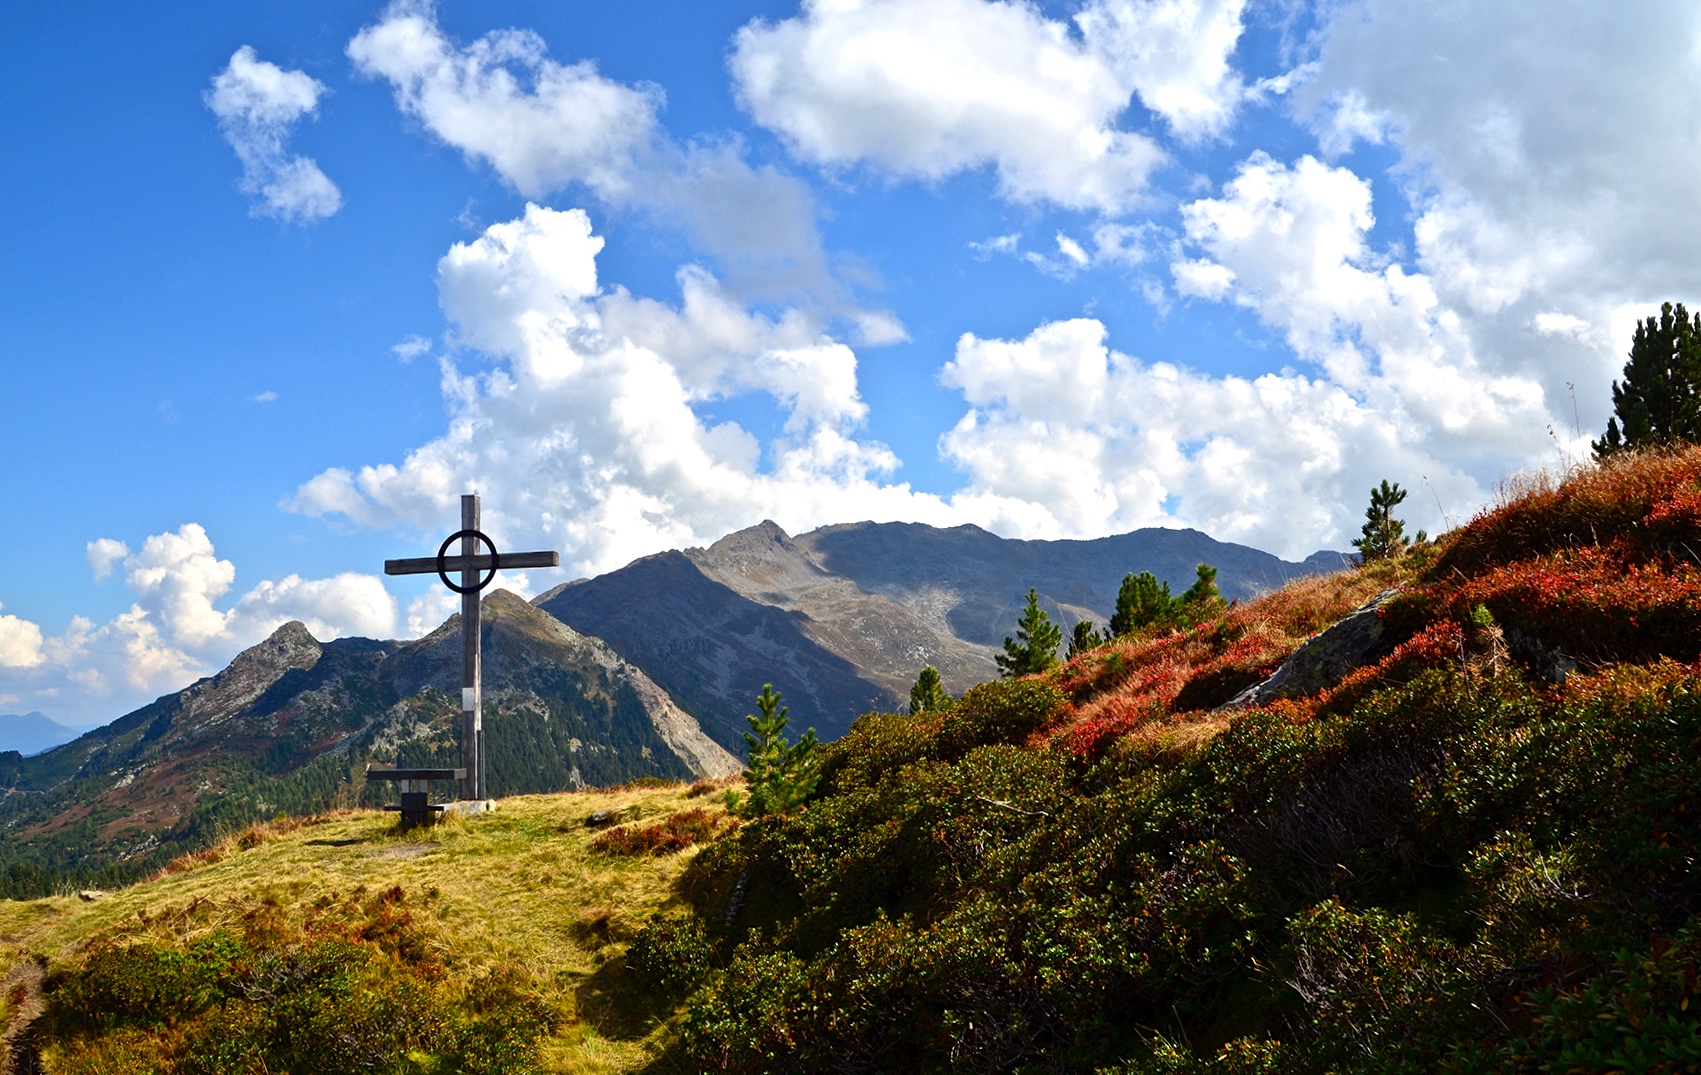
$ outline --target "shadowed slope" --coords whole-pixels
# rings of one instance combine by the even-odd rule
[[[824,739],[836,737],[863,711],[896,705],[895,695],[860,677],[852,663],[809,636],[806,616],[754,601],[705,574],[687,554],[668,552],[641,559],[618,571],[558,588],[535,600],[539,608],[579,630],[596,635],[646,672],[700,721],[705,731],[726,747],[741,748],[746,715],[765,682],[783,694],[798,727],[814,726]]]

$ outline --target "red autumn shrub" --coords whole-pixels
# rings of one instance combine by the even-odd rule
[[[699,807],[673,813],[659,823],[648,826],[622,825],[607,830],[591,842],[590,849],[594,852],[629,856],[670,854],[711,838],[717,829],[717,820],[704,809]]]

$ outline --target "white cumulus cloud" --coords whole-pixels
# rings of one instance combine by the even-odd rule
[[[677,307],[598,286],[596,258],[603,245],[583,211],[529,206],[520,219],[492,225],[474,242],[456,244],[438,264],[439,296],[460,340],[505,361],[487,376],[464,375],[445,361],[442,387],[452,410],[448,432],[398,462],[327,470],[303,485],[289,503],[298,510],[379,526],[405,523],[431,530],[451,518],[458,495],[475,488],[485,496],[485,526],[504,548],[537,543],[564,551],[564,565],[572,574],[605,571],[643,553],[709,541],[768,516],[793,529],[844,518],[957,520],[949,505],[886,480],[898,462],[884,446],[856,436],[867,409],[857,390],[855,353],[800,310],[759,317],[726,297],[710,274],[692,267],[680,272],[682,300]],[[697,410],[723,398],[763,393],[785,414],[783,435],[767,445],[733,422],[707,423]]]
[[[750,166],[736,141],[705,139],[682,146],[661,129],[657,116],[665,101],[661,88],[651,84],[627,85],[601,75],[589,60],[566,65],[551,59],[544,39],[525,29],[496,31],[465,45],[453,41],[438,25],[433,5],[425,0],[399,0],[349,42],[347,53],[361,73],[390,83],[399,108],[444,143],[485,164],[521,194],[538,200],[580,182],[606,204],[642,208],[686,230],[702,249],[725,259],[755,290],[833,290],[819,240],[814,199],[804,184],[771,168]]]
[[[310,157],[289,154],[286,144],[292,127],[304,117],[315,116],[325,86],[302,71],[288,71],[258,58],[254,48],[245,45],[237,50],[205,96],[205,102],[218,118],[221,131],[243,165],[242,191],[259,197],[253,212],[292,221],[308,221],[334,215],[342,205],[341,192]]]
[[[1455,516],[1470,512],[1498,476],[1536,460],[1556,461],[1554,440],[1574,456],[1586,449],[1569,416],[1555,418],[1562,399],[1537,373],[1476,328],[1470,310],[1447,302],[1444,283],[1372,247],[1371,186],[1350,170],[1304,156],[1289,166],[1258,151],[1242,162],[1218,195],[1186,203],[1170,269],[1176,288],[1185,298],[1242,305],[1278,334],[1308,371],[1282,370],[1251,378],[1208,376],[1172,363],[1146,362],[1106,347],[1102,323],[1086,319],[1045,324],[1018,341],[963,337],[942,376],[973,408],[941,441],[945,454],[971,474],[971,491],[1042,507],[1062,533],[1106,533],[1177,521],[1291,556],[1347,543],[1367,489],[1386,477],[1414,488],[1426,479]],[[1588,326],[1579,318],[1547,312],[1520,327],[1568,339]]]
[[[737,33],[730,65],[742,101],[757,122],[781,135],[801,159],[832,167],[867,162],[898,175],[932,179],[983,166],[995,167],[1006,198],[1115,213],[1131,208],[1166,155],[1153,138],[1117,125],[1135,96],[1179,135],[1191,140],[1219,133],[1230,123],[1245,90],[1230,61],[1241,31],[1241,0],[1096,0],[1076,16],[1077,34],[1065,23],[1046,18],[1032,5],[1001,0],[805,0],[801,14],[778,22],[754,21]]]
[[[1084,40],[1139,96],[1146,108],[1163,117],[1178,135],[1189,140],[1221,134],[1232,121],[1247,92],[1231,61],[1243,29],[1244,0],[1099,0],[1088,5],[1077,18]]]
[[[945,454],[971,474],[971,494],[1020,503],[1047,523],[1048,536],[1102,535],[1152,525],[1191,524],[1221,539],[1244,542],[1288,556],[1304,556],[1321,546],[1344,547],[1369,486],[1390,475],[1413,486],[1426,474],[1453,504],[1474,503],[1481,491],[1471,475],[1425,454],[1408,418],[1369,405],[1336,383],[1287,371],[1252,378],[1208,376],[1167,363],[1146,363],[1108,348],[1100,321],[1078,319],[1042,325],[1021,340],[986,340],[965,334],[943,374],[946,384],[961,390],[973,409],[941,440]]]
[[[349,43],[347,53],[362,73],[391,82],[399,105],[445,142],[492,166],[524,195],[536,198],[578,180],[604,190],[620,190],[630,180],[631,160],[651,136],[662,97],[658,87],[628,87],[600,76],[591,62],[563,65],[548,59],[546,43],[534,32],[515,30],[494,32],[463,48],[456,47],[439,29],[430,3],[392,4],[379,23],[361,30]]]
[[[0,615],[0,668],[29,668],[42,663],[43,635],[38,625],[13,615]]]
[[[1457,312],[1441,301],[1432,277],[1384,261],[1365,241],[1373,222],[1369,184],[1349,170],[1304,157],[1290,167],[1256,152],[1225,186],[1222,197],[1201,199],[1183,207],[1187,240],[1207,256],[1175,265],[1178,290],[1205,298],[1228,299],[1252,309],[1302,357],[1316,363],[1330,379],[1382,413],[1410,423],[1405,436],[1450,460],[1506,468],[1543,451],[1550,416],[1542,383],[1484,360]]]
[[[1612,5],[1566,0],[1549,3],[1395,3],[1388,0],[1354,0],[1329,9],[1312,80],[1296,93],[1301,114],[1315,124],[1326,150],[1339,152],[1358,138],[1387,141],[1402,157],[1396,174],[1413,206],[1416,267],[1426,274],[1442,306],[1456,313],[1482,361],[1540,382],[1551,399],[1575,382],[1588,427],[1603,428],[1610,403],[1608,381],[1619,372],[1632,318],[1657,312],[1659,302],[1701,294],[1701,265],[1692,254],[1701,238],[1701,83],[1701,9],[1678,0],[1638,0]]]
[[[285,622],[299,619],[321,641],[353,634],[388,638],[396,631],[397,605],[378,577],[351,573],[308,581],[296,575],[264,581],[227,604],[237,572],[231,561],[219,557],[203,526],[189,522],[175,531],[150,535],[133,554],[125,543],[107,537],[88,543],[88,561],[98,580],[107,577],[120,565],[135,600],[130,608],[102,624],[78,615],[58,634],[46,634],[36,623],[0,614],[0,688],[59,718],[78,722],[106,721],[222,667],[239,651],[265,638]]]
[[[88,543],[86,549],[86,559],[97,582],[103,581],[110,576],[115,566],[131,554],[129,547],[121,541],[109,538],[101,538]]]

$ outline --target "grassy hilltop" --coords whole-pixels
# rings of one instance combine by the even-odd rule
[[[624,952],[634,932],[667,901],[696,844],[727,824],[717,784],[660,786],[507,798],[494,814],[401,833],[392,814],[368,810],[344,811],[252,827],[216,847],[172,863],[158,877],[115,891],[0,903],[0,965],[13,968],[0,989],[0,1022],[21,1028],[47,1003],[31,1035],[50,1072],[230,1071],[625,1071],[644,1065],[669,1012],[652,1010],[626,982]],[[660,846],[604,849],[624,834],[653,832],[672,837]],[[613,811],[624,824],[593,830],[585,821],[596,811]]]
[[[0,937],[15,968],[1,996],[15,1015],[46,1003],[33,1029],[50,1071],[145,1070],[110,1058],[153,1056],[182,1071],[452,1071],[545,1070],[976,1072],[1671,1072],[1701,1069],[1701,876],[1701,450],[1624,457],[1553,484],[1530,483],[1461,529],[1402,557],[1288,587],[1188,629],[1148,629],[1089,651],[1044,675],[980,685],[942,714],[870,714],[824,751],[821,783],[806,807],[784,816],[725,821],[716,796],[679,787],[506,800],[501,812],[425,836],[392,834],[377,814],[344,814],[258,830],[153,880],[88,903],[72,897],[0,905]],[[1315,660],[1249,705],[1224,705],[1283,666],[1303,643],[1382,594],[1356,664]],[[637,801],[648,814],[599,839],[582,824],[593,808]]]

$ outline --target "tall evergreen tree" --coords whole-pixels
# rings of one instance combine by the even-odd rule
[[[942,679],[937,669],[931,666],[927,666],[922,669],[910,691],[909,699],[909,711],[912,715],[927,712],[935,712],[947,710],[953,701],[943,686]]]
[[[781,697],[766,683],[757,700],[760,716],[746,716],[752,730],[743,734],[750,751],[749,767],[744,772],[749,799],[740,802],[735,791],[728,793],[728,806],[748,816],[788,813],[802,805],[813,791],[820,778],[817,737],[813,728],[807,730],[796,744],[787,743],[783,730],[788,723],[787,708],[780,705]]]
[[[1161,582],[1150,572],[1143,572],[1138,575],[1131,573],[1126,575],[1119,589],[1114,613],[1110,621],[1109,630],[1112,637],[1126,635],[1141,627],[1166,620],[1171,614],[1174,604],[1167,582]]]
[[[1003,678],[1012,678],[1044,671],[1056,663],[1056,651],[1062,640],[1062,631],[1039,606],[1036,589],[1030,588],[1024,613],[1018,624],[1016,638],[1007,637],[1003,644],[1005,654],[994,657]]]
[[[1365,562],[1398,556],[1405,550],[1406,544],[1403,528],[1403,521],[1394,517],[1393,511],[1409,494],[1396,483],[1391,484],[1385,479],[1371,490],[1371,499],[1361,537],[1351,543],[1360,550],[1361,561]]]
[[[1611,386],[1615,416],[1610,418],[1605,435],[1591,445],[1598,459],[1623,450],[1678,441],[1701,442],[1701,314],[1690,316],[1683,304],[1664,303],[1659,318],[1649,317],[1637,325],[1622,379]]]

